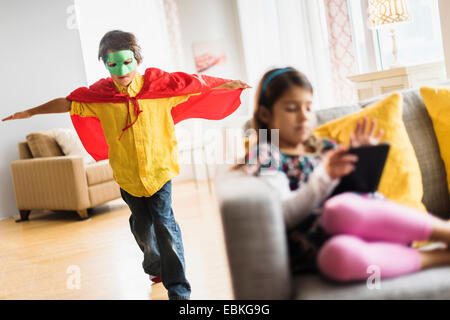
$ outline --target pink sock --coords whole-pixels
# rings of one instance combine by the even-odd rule
[[[344,282],[362,280],[368,279],[375,271],[379,272],[380,279],[390,278],[418,271],[420,270],[422,264],[419,251],[403,245],[395,243],[375,242],[367,242],[354,236],[348,235],[338,235],[327,241],[320,250],[318,254],[317,261],[318,267],[322,274],[335,281]]]
[[[329,199],[325,204],[323,213],[321,219],[321,223],[326,232],[332,235],[341,234],[347,234],[354,235],[367,240],[394,242],[406,244],[415,241],[421,241],[428,240],[432,232],[433,227],[432,222],[435,218],[412,208],[391,202],[387,200],[382,200],[366,198],[353,193],[345,193]]]

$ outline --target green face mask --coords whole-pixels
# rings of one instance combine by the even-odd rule
[[[107,59],[105,65],[109,71],[111,75],[123,76],[124,75],[134,71],[137,66],[137,62],[132,51],[130,50],[122,50],[118,51],[107,53]],[[127,60],[131,59],[131,62],[127,61]]]

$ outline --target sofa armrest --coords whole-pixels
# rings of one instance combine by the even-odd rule
[[[289,299],[292,295],[292,284],[289,263],[286,232],[282,214],[280,201],[271,192],[268,186],[256,178],[243,175],[240,171],[227,173],[216,179],[216,190],[219,202],[226,247],[231,275],[235,299]]]
[[[57,157],[50,157],[16,160],[11,163],[12,176],[17,206],[19,210],[79,210],[89,208],[90,204],[86,175],[83,159],[78,156],[59,156]]]

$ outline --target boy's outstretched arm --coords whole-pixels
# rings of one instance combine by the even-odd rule
[[[23,119],[32,117],[33,115],[51,113],[58,113],[69,112],[71,109],[71,101],[65,98],[57,98],[34,108],[28,109],[24,111],[14,113],[14,114],[2,119],[2,121],[19,119]]]
[[[223,84],[213,88],[213,90],[216,89],[231,89],[229,90],[236,89],[243,89],[252,88],[248,84],[242,81],[238,80],[234,80],[224,83]]]
[[[252,88],[248,84],[240,80],[232,80],[215,77],[202,74],[190,74],[183,72],[175,72],[171,73],[166,73],[166,77],[160,75],[159,79],[162,79],[163,85],[168,91],[175,95],[191,94],[200,92],[206,92],[210,90],[221,89],[227,89],[231,90],[238,89],[243,89]]]

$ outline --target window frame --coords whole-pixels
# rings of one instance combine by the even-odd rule
[[[354,40],[354,45],[359,74],[384,71],[389,69],[389,67],[384,65],[381,51],[380,32],[378,29],[373,30],[368,28],[366,20],[369,5],[367,0],[347,0],[347,6],[351,12],[349,14],[352,26],[352,35],[355,40],[356,38],[354,20],[352,9],[354,5],[355,1],[359,1],[360,13],[359,19],[362,19],[364,27],[364,36],[365,48],[364,52],[366,60],[361,62],[360,54]],[[442,43],[444,55],[442,61],[446,60],[445,59],[444,43]],[[440,1],[438,1],[438,7],[440,7]],[[442,21],[441,23],[441,33],[442,31]]]

